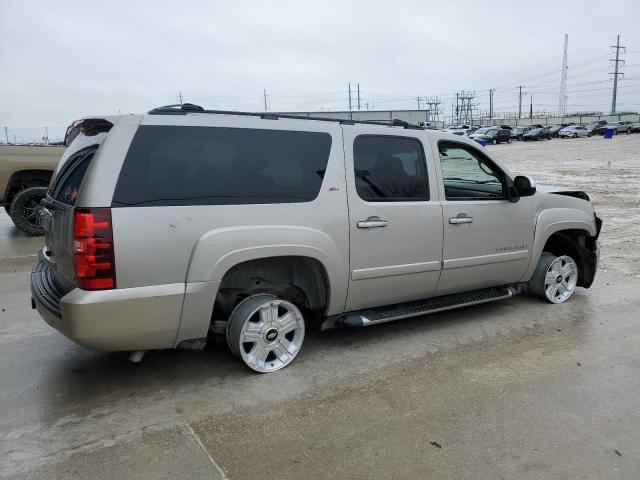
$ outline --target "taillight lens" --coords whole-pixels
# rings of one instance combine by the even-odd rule
[[[116,288],[115,259],[114,255],[111,208],[76,208],[74,212],[74,222],[73,227],[75,275],[79,288],[86,290],[100,290]]]

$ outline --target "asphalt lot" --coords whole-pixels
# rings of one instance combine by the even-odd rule
[[[549,305],[527,295],[505,301],[359,330],[346,330],[312,334],[294,364],[275,374],[257,375],[242,366],[220,342],[201,352],[150,352],[140,364],[128,364],[126,354],[92,352],[72,343],[43,323],[29,305],[28,274],[41,240],[19,236],[2,210],[0,214],[0,478],[88,478],[92,479],[207,478],[403,478],[640,479],[640,193],[640,135],[621,136],[609,141],[597,138],[519,143],[486,147],[515,171],[532,175],[539,183],[587,190],[603,220],[601,269],[590,290],[579,289],[567,304]]]

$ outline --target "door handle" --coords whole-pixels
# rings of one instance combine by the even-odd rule
[[[463,217],[459,216],[457,217],[449,218],[449,223],[452,224],[465,224],[472,223],[473,221],[473,217],[469,217],[465,216]]]
[[[380,219],[379,217],[370,217],[366,220],[357,222],[357,228],[363,229],[378,228],[386,227],[388,225],[388,221]]]

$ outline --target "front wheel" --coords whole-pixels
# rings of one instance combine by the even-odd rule
[[[37,236],[44,235],[45,231],[41,225],[40,202],[46,195],[47,187],[31,187],[23,190],[16,195],[13,199],[9,210],[9,214],[16,227],[28,235]]]
[[[270,294],[257,294],[249,297],[240,302],[231,313],[227,326],[226,336],[229,347],[234,354],[242,359],[247,366],[253,370],[262,373],[277,371],[291,363],[300,351],[305,337],[305,324],[303,315],[294,304]]]
[[[567,255],[556,256],[550,253],[545,252],[541,256],[537,267],[529,283],[532,292],[538,296],[556,304],[565,302],[573,293],[576,287],[579,273],[577,264],[573,258]]]

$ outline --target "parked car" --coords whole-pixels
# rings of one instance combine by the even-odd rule
[[[631,124],[631,132],[634,133],[640,133],[640,122],[636,122],[636,123]]]
[[[57,165],[64,151],[64,147],[54,146],[0,145],[0,203],[11,218],[16,227],[28,235],[43,235],[44,231],[41,225],[40,209],[39,204],[46,194],[46,188]]]
[[[556,138],[559,136],[559,132],[563,127],[564,129],[566,125],[556,125],[549,127],[549,131],[552,137]]]
[[[511,137],[512,139],[523,140],[523,135],[530,130],[526,127],[518,126],[511,129]]]
[[[607,120],[597,120],[599,121],[594,121],[584,125],[588,132],[592,134],[592,135],[600,133],[604,133],[604,128],[607,124]]]
[[[571,125],[564,128],[559,131],[559,138],[573,138],[591,136],[590,132],[584,126],[580,125]]]
[[[450,126],[443,130],[449,133],[452,133],[456,135],[462,135],[467,136],[472,132],[476,130],[474,128],[467,125],[459,125],[455,126]]]
[[[551,140],[552,136],[549,130],[545,128],[537,128],[529,131],[523,135],[523,141],[533,140],[537,141],[543,139]]]
[[[477,130],[468,137],[475,140],[482,140],[492,144],[503,143],[511,143],[511,131],[507,129],[504,129],[496,127],[485,127]]]
[[[542,299],[555,304],[568,300],[577,287],[590,287],[596,273],[601,222],[584,192],[555,190],[543,194],[527,176],[516,176],[472,140],[407,125],[389,126],[330,119],[309,119],[286,115],[207,111],[194,104],[161,107],[143,115],[104,117],[98,129],[78,123],[79,134],[66,151],[43,201],[46,241],[31,275],[32,305],[48,324],[78,343],[93,349],[135,351],[132,360],[140,360],[145,349],[202,348],[208,337],[223,336],[232,352],[254,371],[271,372],[290,364],[302,348],[306,332],[312,328],[363,327],[433,312],[513,297],[527,287]]]
[[[611,127],[611,126],[607,121],[603,120],[602,120],[600,124],[600,125],[594,127],[592,131],[593,135],[604,135],[606,129]]]
[[[609,125],[612,126],[615,130],[615,134],[625,133],[629,134],[632,133],[632,122],[630,121],[619,121]]]

